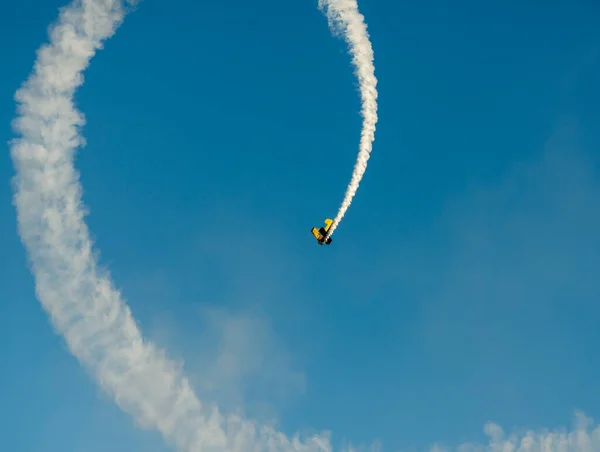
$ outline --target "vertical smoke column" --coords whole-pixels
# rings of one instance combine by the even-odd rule
[[[359,12],[356,0],[319,0],[318,4],[319,8],[326,13],[331,30],[335,35],[342,34],[347,42],[352,56],[352,60],[359,83],[362,102],[363,127],[360,142],[358,156],[351,179],[338,212],[328,232],[327,237],[331,236],[344,216],[351,203],[366,169],[372,147],[377,119],[377,81],[374,74],[373,52],[363,15]]]

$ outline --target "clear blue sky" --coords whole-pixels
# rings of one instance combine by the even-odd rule
[[[93,60],[75,100],[88,119],[84,131],[88,145],[78,156],[90,229],[117,286],[122,289],[144,334],[183,362],[201,398],[265,421],[275,418],[283,432],[332,430],[334,444],[382,442],[386,450],[484,440],[483,425],[492,420],[508,430],[570,427],[574,409],[599,418],[600,389],[598,385],[600,229],[600,58],[599,7],[591,1],[482,2],[359,0],[372,37],[379,94],[379,120],[372,157],[359,192],[329,247],[317,247],[309,229],[335,214],[354,165],[361,125],[359,97],[344,41],[333,38],[315,2],[210,2],[145,0]],[[157,433],[141,431],[104,396],[56,336],[35,298],[33,282],[17,232],[10,183],[13,169],[7,145],[0,164],[0,346],[1,449],[19,451],[167,451]],[[4,2],[0,10],[0,140],[6,144],[13,136],[9,123],[15,114],[14,92],[30,71],[49,24],[56,19],[60,0]]]

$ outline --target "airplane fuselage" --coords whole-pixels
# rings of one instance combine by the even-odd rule
[[[333,222],[330,218],[325,220],[326,227],[322,227],[318,229],[314,227],[310,230],[320,246],[324,244],[330,245],[332,241],[331,237],[326,239],[326,236]]]
[[[318,240],[319,244],[322,245],[326,243],[328,245],[330,244],[332,240],[329,236],[325,242],[325,239],[327,232],[325,229],[326,228],[321,227],[319,230],[320,235],[321,233],[322,239]]]

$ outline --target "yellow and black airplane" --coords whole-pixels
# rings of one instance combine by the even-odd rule
[[[332,241],[331,236],[325,240],[326,235],[333,222],[334,221],[330,219],[326,219],[324,228],[322,227],[318,229],[315,227],[312,228],[311,232],[318,242],[320,246],[324,244],[330,245]]]

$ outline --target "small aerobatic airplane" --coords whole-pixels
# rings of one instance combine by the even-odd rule
[[[324,228],[322,227],[318,229],[315,227],[312,228],[311,232],[318,242],[320,246],[324,244],[330,245],[332,241],[331,236],[325,241],[326,234],[334,221],[330,219],[326,219]]]

